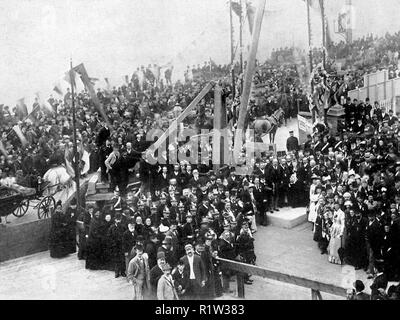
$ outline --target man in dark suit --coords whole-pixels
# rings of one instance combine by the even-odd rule
[[[394,114],[393,110],[389,110],[389,114],[388,125],[391,126],[395,123],[396,119],[397,121],[398,119]]]
[[[287,140],[286,147],[288,152],[297,152],[299,149],[299,142],[297,138],[298,137],[294,137],[294,131],[292,130],[293,131],[289,131],[290,136]]]
[[[369,273],[368,278],[372,278],[375,271],[375,263],[380,257],[380,249],[382,244],[383,238],[383,230],[381,225],[377,219],[376,220],[375,212],[371,211],[368,215],[368,223],[366,229],[366,240],[368,256],[369,259],[368,272]]]
[[[281,170],[282,170],[278,163],[278,159],[273,159],[272,164],[266,171],[265,178],[266,181],[270,181],[272,185],[272,197],[271,210],[279,211],[278,206],[279,196],[279,192],[282,182],[282,174]]]
[[[168,171],[166,166],[163,166],[162,168],[162,172],[160,176],[159,177],[158,181],[158,185],[157,187],[161,190],[168,188],[169,184],[169,180]]]
[[[377,272],[376,276],[371,286],[370,285],[371,291],[371,300],[381,300],[385,296],[385,292],[388,284],[388,280],[386,275],[384,274],[383,270],[384,268],[383,263],[377,262],[375,267]]]
[[[105,144],[106,140],[110,138],[111,132],[110,134],[110,129],[108,128],[106,123],[105,121],[101,121],[102,128],[100,129],[98,134],[96,138],[96,145],[99,147],[103,146]]]
[[[201,295],[206,282],[206,270],[203,262],[201,258],[194,254],[193,246],[190,244],[186,244],[185,249],[186,255],[180,259],[184,264],[184,273],[185,271],[189,280],[188,284],[187,291],[188,296],[192,299],[198,299]]]
[[[267,190],[263,187],[265,186],[260,183],[260,179],[259,177],[255,177],[254,182],[254,189],[253,193],[256,201],[257,212],[258,210],[259,223],[264,226],[268,225],[267,224],[267,217],[266,213],[268,202],[267,194]]]
[[[163,274],[162,267],[166,264],[165,253],[163,252],[157,252],[157,264],[151,268],[150,273],[150,277],[151,295],[155,300],[157,296],[157,287],[158,281],[161,277]]]

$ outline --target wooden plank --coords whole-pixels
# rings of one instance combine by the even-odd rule
[[[282,273],[270,270],[256,266],[234,261],[221,258],[218,258],[222,263],[226,267],[232,270],[259,276],[262,277],[291,284],[307,288],[340,296],[346,297],[346,289],[333,284],[329,284],[296,276]]]
[[[178,128],[178,124],[185,119],[188,115],[197,105],[204,97],[210,90],[214,85],[214,83],[213,82],[209,82],[202,90],[193,100],[185,110],[173,121],[171,123],[168,129],[160,136],[158,140],[147,149],[145,153],[145,158],[156,151],[165,141],[173,131],[174,131]]]

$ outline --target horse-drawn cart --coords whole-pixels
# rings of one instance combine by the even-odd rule
[[[50,188],[48,183],[45,183],[37,189],[23,187],[19,185],[15,184],[11,186],[0,186],[0,216],[6,217],[11,214],[17,217],[21,217],[25,215],[29,207],[33,207],[34,211],[37,209],[38,218],[40,219],[49,218],[53,212],[55,205],[54,193],[50,193]]]

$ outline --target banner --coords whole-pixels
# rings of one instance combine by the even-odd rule
[[[112,129],[111,125],[102,105],[99,100],[93,87],[93,86],[92,82],[94,78],[90,78],[88,75],[83,63],[82,63],[72,69],[72,70],[79,74],[82,81],[88,91],[89,94],[94,103],[102,117],[107,124],[109,129],[112,130]]]
[[[58,95],[63,96],[63,92],[59,83],[57,83],[53,89],[53,91],[55,91]]]
[[[8,155],[7,151],[4,146],[3,142],[0,140],[0,150],[2,154],[6,157],[8,157]]]
[[[298,122],[299,130],[300,130],[306,133],[312,133],[313,129],[312,123],[304,117],[300,115],[298,115]]]
[[[24,147],[28,144],[28,142],[26,138],[22,132],[22,131],[19,125],[15,125],[14,127],[13,125],[13,129],[17,135],[21,142]]]

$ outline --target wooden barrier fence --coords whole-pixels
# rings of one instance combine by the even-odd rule
[[[275,271],[270,270],[257,266],[243,263],[236,261],[218,258],[223,268],[229,269],[238,272],[237,276],[238,298],[245,298],[244,283],[244,275],[247,274],[256,275],[262,277],[298,286],[311,289],[311,296],[312,300],[322,300],[321,292],[323,292],[339,296],[346,297],[346,289],[338,286],[304,278]]]

